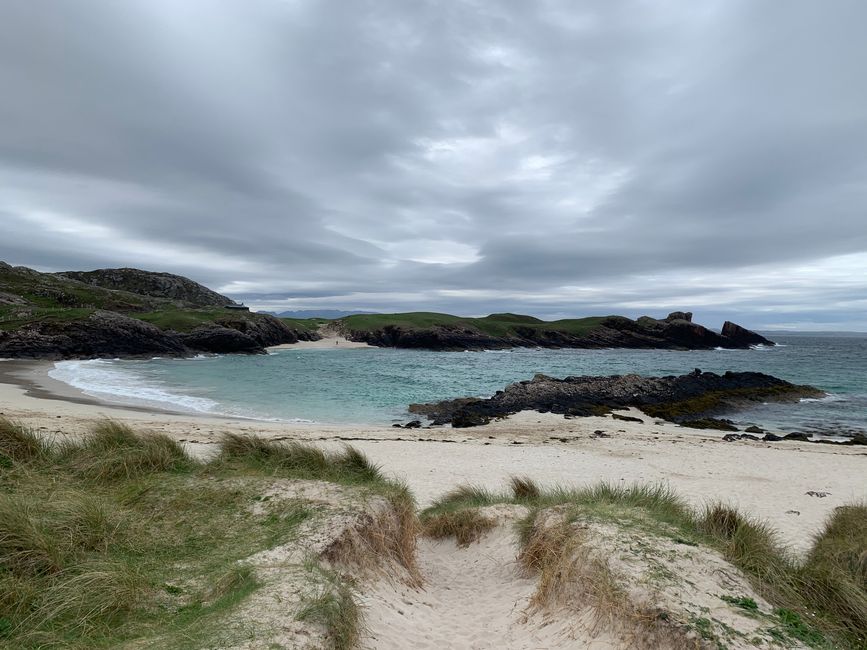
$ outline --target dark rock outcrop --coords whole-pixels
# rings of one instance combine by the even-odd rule
[[[314,339],[316,335],[303,331],[295,331],[277,318],[255,315],[247,319],[229,320],[222,323],[204,325],[188,333],[160,329],[148,323],[116,312],[97,310],[85,319],[65,321],[38,321],[11,331],[0,330],[0,357],[54,359],[113,357],[134,358],[160,356],[184,357],[202,353],[263,353],[266,346]]]
[[[305,330],[293,329],[284,321],[270,315],[256,314],[244,315],[235,318],[228,316],[218,319],[215,326],[232,329],[248,337],[254,341],[262,348],[270,346],[297,342],[301,340],[317,340],[319,335]]]
[[[258,353],[262,352],[262,347],[256,340],[240,331],[226,327],[212,326],[204,326],[196,329],[189,333],[179,335],[181,341],[190,349],[211,353]]]
[[[57,274],[62,277],[76,280],[92,286],[168,300],[174,302],[197,307],[219,307],[234,303],[234,301],[190,279],[169,273],[153,272],[130,268],[120,268],[116,269],[102,269],[91,271],[69,271]]]
[[[702,418],[695,420],[685,420],[681,422],[682,426],[697,429],[710,429],[735,432],[739,431],[732,421],[727,419],[711,418]]]
[[[739,347],[748,347],[754,345],[759,345],[774,346],[773,342],[754,332],[729,321],[725,321],[721,331],[722,336],[733,342]]]
[[[730,433],[723,436],[721,440],[728,442],[746,440],[754,441],[758,441],[759,439],[757,436],[745,433],[744,434]]]
[[[602,377],[596,376],[568,377],[561,380],[538,374],[532,380],[513,383],[489,399],[463,398],[427,404],[411,404],[409,411],[427,417],[435,424],[454,423],[456,417],[462,424],[510,415],[523,410],[579,415],[598,413],[601,408],[639,407],[652,416],[680,422],[712,416],[745,402],[757,400],[794,400],[801,397],[823,395],[821,391],[808,386],[798,386],[766,374],[750,372],[729,372],[722,374],[694,372],[686,375],[661,377],[647,377],[636,375]]]
[[[148,323],[113,312],[97,311],[85,319],[66,322],[46,321],[38,322],[13,331],[0,331],[0,357],[54,359],[116,357],[183,356],[191,355],[191,351],[175,334],[167,333]]]

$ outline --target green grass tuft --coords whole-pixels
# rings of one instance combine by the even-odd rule
[[[0,417],[0,467],[7,466],[17,463],[27,463],[47,460],[51,455],[51,449],[49,444],[37,434],[22,425],[12,422],[5,418]]]
[[[867,504],[863,502],[836,508],[823,529],[817,536],[802,568],[798,585],[801,596],[820,616],[842,635],[851,640],[855,647],[867,647]]]
[[[771,634],[780,641],[786,642],[791,639],[795,639],[801,641],[811,647],[821,647],[825,645],[825,638],[823,634],[810,625],[806,624],[798,613],[788,609],[783,608],[774,610],[774,614],[777,616],[780,625],[771,629]]]
[[[478,486],[466,485],[460,485],[435,501],[425,512],[432,514],[440,512],[448,512],[469,507],[480,507],[510,501],[510,497],[503,495],[498,495]]]
[[[759,606],[753,598],[743,596],[737,597],[724,595],[720,597],[723,601],[749,612],[759,612]]]
[[[124,424],[108,420],[97,425],[89,436],[81,442],[67,443],[61,447],[58,460],[62,464],[66,464],[79,476],[97,482],[107,482],[126,480],[156,472],[179,472],[191,470],[196,464],[188,455],[180,444],[163,434],[150,433],[138,434]]]
[[[779,585],[782,592],[789,590],[786,580],[794,571],[793,561],[780,544],[773,530],[765,524],[745,517],[732,507],[719,503],[707,505],[697,521],[699,531],[712,538],[728,560],[743,570],[769,585]]]
[[[379,468],[375,465],[361,452],[347,445],[341,452],[331,453],[312,446],[294,442],[287,443],[270,441],[260,437],[226,433],[222,439],[219,460],[226,464],[240,464],[261,471],[267,471],[294,478],[327,480],[345,484],[377,484],[385,486],[386,482]]]
[[[450,512],[442,512],[422,517],[421,523],[423,534],[434,539],[445,539],[454,537],[458,547],[465,547],[478,540],[487,532],[496,526],[496,521],[479,513],[476,509],[469,508]]]
[[[541,495],[541,491],[538,485],[531,479],[527,477],[512,476],[510,482],[513,497],[520,502],[529,502],[538,500]]]
[[[350,650],[357,646],[362,631],[360,606],[356,602],[352,588],[337,574],[314,564],[308,564],[308,570],[315,576],[316,584],[315,590],[304,598],[302,605],[296,613],[297,620],[317,623],[325,628],[331,650]]]

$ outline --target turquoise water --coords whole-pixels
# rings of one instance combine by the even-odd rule
[[[751,370],[765,372],[790,381],[815,385],[832,394],[828,399],[791,405],[767,405],[739,415],[736,420],[787,430],[829,431],[835,434],[867,429],[867,335],[859,337],[776,336],[779,347],[753,350],[670,351],[652,350],[522,350],[460,353],[383,349],[280,350],[269,355],[204,357],[189,360],[159,359],[144,361],[61,361],[51,375],[98,397],[130,403],[267,419],[340,423],[386,424],[407,419],[406,406],[411,403],[463,396],[488,396],[512,382],[527,379],[540,372],[557,377],[637,373],[649,375],[681,374],[696,368],[714,372]]]

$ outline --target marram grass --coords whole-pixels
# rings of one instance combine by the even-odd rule
[[[190,459],[183,447],[166,436],[138,432],[121,423],[105,420],[80,440],[50,443],[27,429],[0,418],[0,649],[70,648],[79,649],[153,643],[162,648],[189,647],[190,638],[219,647],[226,627],[219,622],[259,586],[255,576],[241,561],[256,553],[291,541],[299,524],[316,515],[316,509],[297,502],[265,506],[269,513],[254,517],[250,505],[261,501],[261,491],[277,477],[334,481],[383,495],[401,513],[388,533],[389,551],[414,571],[415,507],[408,490],[385,480],[363,454],[349,447],[335,454],[299,444],[284,445],[238,436],[226,436],[222,452],[210,463]],[[336,647],[346,647],[357,621],[349,618],[343,628],[329,633]]]

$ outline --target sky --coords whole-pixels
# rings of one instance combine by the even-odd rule
[[[714,327],[727,318],[758,329],[867,330],[867,4],[860,0],[707,0],[702,2],[409,0],[3,0],[0,17],[0,260],[48,271],[128,266],[183,274],[261,310],[338,308],[384,311],[444,311],[471,316],[510,310],[550,318],[612,313],[663,316],[674,309],[693,310],[697,320]]]

